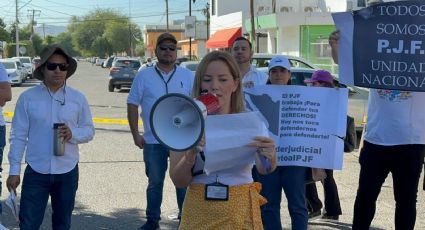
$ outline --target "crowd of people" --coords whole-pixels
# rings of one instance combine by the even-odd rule
[[[179,93],[195,98],[205,92],[217,95],[219,108],[217,115],[228,115],[246,113],[243,90],[261,85],[281,85],[283,90],[291,84],[291,63],[285,56],[277,55],[269,61],[268,75],[251,66],[252,44],[247,38],[239,37],[233,42],[230,52],[212,51],[201,60],[194,77],[192,72],[175,64],[177,55],[177,40],[171,33],[163,33],[157,39],[155,53],[159,62],[142,67],[134,80],[127,99],[127,114],[134,145],[143,150],[143,157],[148,184],[146,188],[146,221],[140,230],[159,229],[164,182],[169,163],[169,175],[175,185],[178,209],[179,229],[282,229],[281,214],[282,190],[284,191],[291,220],[292,230],[307,230],[309,217],[320,216],[325,219],[338,220],[342,212],[337,187],[332,170],[325,169],[326,177],[322,182],[325,194],[325,208],[318,197],[315,183],[305,184],[310,170],[302,166],[277,166],[275,139],[266,136],[257,136],[247,145],[254,150],[254,161],[208,174],[204,172],[206,144],[205,135],[194,147],[184,151],[170,151],[155,138],[148,121],[153,105],[161,96],[171,93]],[[66,85],[66,80],[74,74],[78,65],[61,45],[50,45],[42,51],[40,65],[34,72],[34,76],[43,83],[27,90],[19,96],[11,125],[9,158],[10,168],[7,183],[8,190],[15,192],[21,181],[21,163],[25,155],[26,166],[23,173],[19,218],[20,230],[39,229],[50,196],[52,211],[52,229],[70,229],[78,183],[79,144],[86,143],[93,139],[95,131],[89,106],[84,94]],[[383,90],[370,89],[368,117],[363,146],[360,153],[360,179],[354,206],[353,229],[369,229],[375,213],[376,201],[383,183],[390,172],[393,178],[396,207],[395,218],[395,229],[414,229],[416,217],[416,200],[425,151],[425,121],[422,115],[425,109],[421,104],[425,99],[425,94],[417,92],[397,92],[408,96],[396,101],[382,98]],[[314,87],[334,88],[332,74],[323,70],[318,70],[305,83]],[[11,90],[4,69],[0,63],[0,106],[11,100]],[[346,136],[344,140],[344,152],[353,151],[357,139],[352,118],[348,116]],[[328,39],[334,60],[338,64],[338,47],[340,32],[335,30]],[[5,121],[0,115],[0,153],[2,157],[5,144]],[[57,153],[52,145],[56,137],[64,145],[63,154]],[[142,118],[144,131],[142,136],[137,123]]]

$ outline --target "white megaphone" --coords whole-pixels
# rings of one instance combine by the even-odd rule
[[[150,126],[153,134],[160,143],[171,150],[178,151],[184,151],[194,147],[201,139],[204,134],[205,125],[204,120],[207,114],[213,114],[217,112],[219,108],[218,98],[215,95],[208,93],[200,95],[197,99],[193,99],[185,95],[177,93],[170,93],[159,98],[153,105],[150,115]]]

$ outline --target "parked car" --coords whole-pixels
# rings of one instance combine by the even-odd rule
[[[5,67],[6,71],[8,75],[9,81],[11,85],[21,85],[26,77],[26,73],[22,65],[18,60],[14,59],[0,59],[0,61]]]
[[[198,56],[192,55],[190,58],[189,55],[187,55],[180,57],[176,58],[176,64],[179,65],[181,64],[179,63],[190,61],[196,61],[200,60],[196,57]]]
[[[103,62],[102,67],[105,68],[110,68],[112,65],[113,60],[114,62],[115,56],[110,56],[112,57],[109,57]]]
[[[101,58],[97,58],[95,62],[96,67],[97,66],[101,66],[106,59]]]
[[[186,61],[181,63],[180,62],[180,66],[188,69],[194,74],[195,74],[197,68],[200,62],[198,61]]]
[[[27,57],[22,56],[18,57],[14,57],[12,58],[20,61],[20,62],[24,67],[26,75],[26,78],[32,78],[32,74],[34,69],[33,68],[31,57]]]
[[[348,99],[348,115],[352,116],[355,121],[356,131],[361,132],[366,122],[367,110],[368,105],[369,89],[353,86],[347,86],[343,84],[339,83],[338,78],[334,77],[334,84],[338,87],[348,88],[349,92]],[[307,68],[291,67],[291,81],[293,85],[305,85],[304,80],[311,78],[313,73],[318,69],[313,65],[312,68]],[[258,69],[268,74],[268,68],[266,67],[258,68]],[[294,63],[290,59],[291,65]],[[299,60],[297,59],[291,59],[294,60]],[[359,137],[362,135],[358,135]]]
[[[268,67],[270,60],[278,54],[258,53],[254,53],[252,59],[252,65],[256,67],[257,68],[261,68]],[[291,67],[303,68],[312,69],[318,69],[314,64],[300,57],[293,56],[287,55],[282,55],[284,56],[290,61],[291,65]]]
[[[119,57],[114,60],[110,69],[108,89],[109,92],[113,92],[115,88],[120,89],[124,87],[130,88],[136,74],[141,65],[140,60],[136,58],[127,58]]]
[[[41,59],[38,57],[36,57],[32,59],[33,69],[34,71],[40,64]]]

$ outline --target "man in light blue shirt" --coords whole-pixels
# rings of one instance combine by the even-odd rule
[[[76,61],[59,45],[51,45],[42,50],[40,66],[34,72],[34,77],[44,82],[27,90],[20,95],[15,108],[10,137],[10,149],[9,154],[10,170],[7,185],[9,189],[15,191],[20,182],[21,164],[24,153],[27,166],[24,173],[19,216],[21,230],[38,229],[42,222],[49,196],[51,197],[52,215],[52,229],[71,229],[71,217],[74,206],[76,193],[78,186],[78,169],[79,153],[78,144],[85,143],[93,139],[94,133],[94,127],[90,110],[85,96],[78,91],[66,85],[66,81],[75,71],[77,67]],[[64,146],[64,155],[55,155],[54,144],[54,131],[53,127],[55,123],[64,123],[59,127],[58,135]]]

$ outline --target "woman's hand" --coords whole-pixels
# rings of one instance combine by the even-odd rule
[[[178,188],[186,188],[190,183],[192,179],[192,169],[195,164],[197,154],[203,150],[205,143],[205,137],[203,136],[196,146],[191,149],[187,150],[188,151],[180,152],[170,151],[170,171],[169,169],[170,176],[174,184]]]
[[[253,139],[255,140],[248,145],[251,147],[257,148],[256,161],[256,166],[258,171],[262,174],[267,174],[273,171],[276,167],[276,157],[275,142],[272,138],[260,136],[258,136]],[[267,159],[268,163],[265,163],[265,161],[260,159],[262,158],[260,157]],[[266,164],[271,164],[269,165],[264,165]]]
[[[185,152],[185,160],[188,162],[186,163],[191,163],[193,165],[195,162],[196,156],[199,152],[203,151],[205,144],[205,136],[203,136],[196,146],[195,146],[191,149],[190,150]]]

